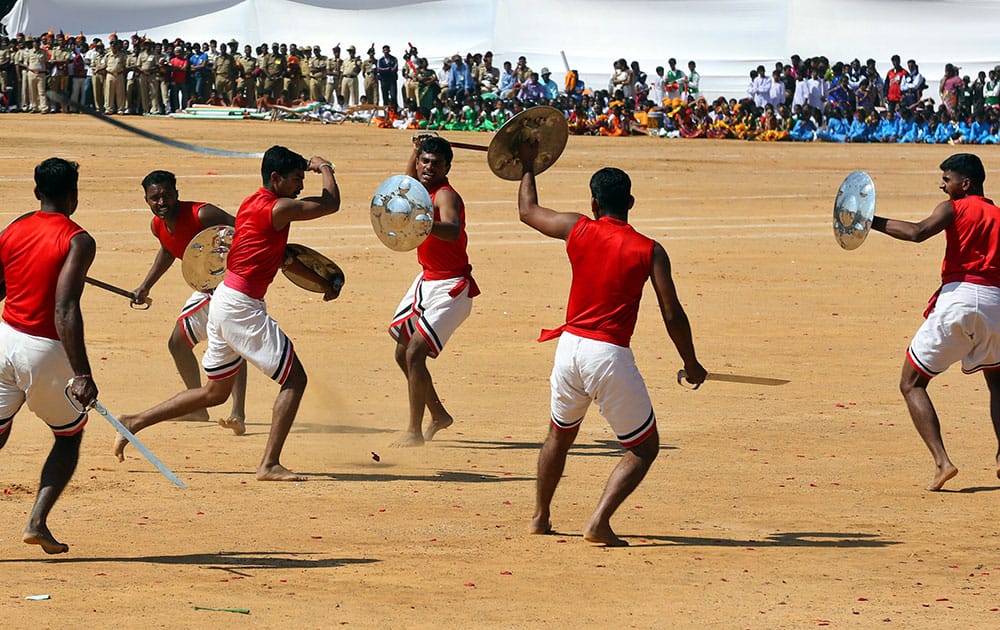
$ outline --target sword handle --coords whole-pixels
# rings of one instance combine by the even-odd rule
[[[690,383],[687,379],[687,375],[686,370],[682,369],[677,372],[677,383],[682,386],[693,391],[699,389],[701,385],[700,383],[698,384]]]

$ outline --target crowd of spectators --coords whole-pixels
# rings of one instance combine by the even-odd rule
[[[874,59],[830,62],[823,56],[777,62],[771,71],[762,65],[750,71],[745,97],[707,99],[702,93],[696,61],[689,61],[684,72],[672,58],[648,76],[636,61],[614,60],[606,86],[587,86],[573,70],[556,82],[548,68],[532,69],[524,56],[495,65],[492,52],[456,54],[443,59],[437,69],[410,43],[399,61],[386,44],[378,55],[373,42],[361,58],[354,46],[334,45],[326,57],[322,47],[280,43],[241,46],[236,40],[200,42],[110,36],[107,41],[50,32],[38,37],[0,37],[0,110],[46,113],[79,109],[67,104],[91,107],[110,115],[129,114],[166,115],[196,104],[256,109],[324,104],[340,111],[368,110],[383,127],[493,131],[523,108],[545,104],[565,111],[572,133],[617,136],[703,137],[777,141],[997,143],[1000,100],[1000,67],[978,73],[974,80],[949,63],[936,91],[929,88],[914,59],[904,64],[894,55],[886,72],[880,72]],[[46,96],[59,94],[53,103]]]

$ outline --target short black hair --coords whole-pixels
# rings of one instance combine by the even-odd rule
[[[50,200],[62,199],[78,190],[79,164],[60,158],[53,157],[45,160],[36,166],[34,172],[34,179],[37,190],[40,196]]]
[[[952,171],[970,179],[977,184],[982,185],[986,178],[985,169],[981,160],[978,156],[968,153],[959,153],[949,157],[941,163],[939,168],[943,171]]]
[[[595,172],[590,181],[590,188],[592,196],[597,202],[602,211],[617,215],[627,214],[630,205],[631,189],[631,181],[628,175],[620,169],[612,167],[606,167]]]
[[[294,170],[306,170],[308,163],[303,156],[288,149],[286,147],[275,145],[268,149],[263,156],[261,171],[263,181],[265,184],[269,182],[271,173],[276,172],[281,176],[285,177]]]
[[[176,176],[171,172],[163,170],[155,170],[146,175],[141,184],[144,191],[154,185],[167,185],[172,188],[176,189]]]
[[[429,153],[441,156],[445,159],[446,163],[450,165],[453,159],[453,149],[448,141],[440,137],[433,136],[423,140],[419,146],[419,153]]]

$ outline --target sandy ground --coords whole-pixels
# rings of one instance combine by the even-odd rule
[[[77,474],[50,517],[51,530],[72,549],[54,558],[19,541],[52,437],[43,424],[24,409],[0,458],[0,623],[6,628],[91,627],[645,627],[796,628],[809,627],[988,627],[1000,624],[996,452],[984,381],[951,369],[931,386],[960,475],[939,494],[922,490],[933,474],[931,458],[912,427],[896,385],[904,350],[936,281],[945,239],[912,246],[875,234],[856,252],[841,251],[832,237],[831,212],[837,186],[850,170],[866,169],[877,182],[880,214],[919,220],[940,200],[938,163],[955,147],[758,144],[732,141],[572,138],[560,162],[539,178],[541,201],[559,210],[587,211],[589,174],[605,164],[623,167],[634,177],[636,228],[663,242],[671,256],[678,290],[692,320],[699,357],[709,370],[789,379],[779,388],[712,382],[693,392],[674,383],[680,362],[662,327],[650,290],[632,343],[658,412],[663,451],[646,480],[612,522],[632,546],[609,550],[588,544],[580,534],[621,451],[596,409],[588,415],[553,505],[554,536],[528,536],[537,451],[547,429],[549,372],[554,345],[534,342],[540,328],[561,324],[570,274],[562,248],[516,222],[516,184],[493,177],[481,153],[458,151],[451,178],[467,202],[471,256],[482,291],[471,316],[430,369],[456,424],[424,449],[388,449],[405,422],[406,395],[384,326],[417,269],[414,253],[393,253],[378,242],[369,226],[369,201],[379,181],[402,170],[411,134],[357,126],[128,119],[129,123],[190,142],[254,152],[277,143],[336,161],[344,202],[341,214],[292,228],[292,238],[336,259],[349,278],[340,300],[326,304],[279,277],[268,294],[269,309],[293,339],[311,382],[282,460],[310,481],[285,485],[254,481],[277,388],[260,373],[250,372],[248,434],[238,438],[212,423],[166,422],[139,435],[191,488],[178,490],[132,449],[124,465],[111,457],[112,427],[92,413]],[[83,117],[4,115],[0,179],[3,222],[37,206],[32,194],[32,166],[52,154],[81,162],[80,222],[96,236],[100,248],[91,276],[131,289],[141,281],[155,252],[138,181],[155,167],[177,172],[182,198],[208,200],[232,211],[259,185],[258,161],[209,157],[164,147]],[[165,344],[173,319],[188,291],[177,266],[154,288],[151,311],[131,311],[123,298],[89,287],[83,301],[88,346],[103,403],[115,413],[136,412],[181,389]],[[982,148],[988,173],[1000,173],[1000,153]],[[487,135],[451,134],[455,140],[487,143]],[[194,607],[249,609],[249,615]]]

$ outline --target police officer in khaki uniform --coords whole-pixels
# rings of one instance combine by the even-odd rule
[[[127,69],[128,55],[123,49],[120,40],[115,39],[110,42],[111,47],[104,57],[104,67],[106,71],[105,84],[105,114],[118,114],[127,112],[127,105],[125,101],[126,73]]]
[[[273,43],[271,52],[267,57],[266,62],[262,61],[263,67],[266,74],[264,85],[264,90],[269,91],[271,95],[275,97],[280,96],[284,86],[284,78],[286,66],[286,58],[280,51],[278,43]]]
[[[150,40],[145,40],[142,44],[142,50],[137,57],[140,101],[143,112],[158,115],[163,113],[160,84],[157,78],[160,72],[160,56],[156,54],[154,43]]]
[[[8,87],[12,87],[14,82],[12,72],[14,68],[13,59],[13,47],[8,38],[5,36],[0,39],[0,94],[7,94],[9,99],[11,99],[11,95],[7,93]],[[8,103],[10,106],[14,103]]]
[[[238,74],[236,85],[237,91],[243,94],[248,103],[255,103],[257,96],[257,79],[258,59],[254,57],[252,48],[249,44],[244,46],[244,53],[235,57]]]
[[[337,45],[332,48],[333,53],[333,57],[327,60],[326,77],[326,84],[324,94],[324,99],[333,106],[343,102],[342,96],[340,92],[342,85],[342,69],[343,61],[340,57],[340,47]]]
[[[140,52],[141,46],[137,40],[133,40],[133,45],[129,47],[129,40],[122,40],[123,51],[126,52],[126,79],[125,96],[126,108],[125,113],[132,114],[139,114],[141,102],[140,91],[141,76],[138,58]],[[149,111],[144,109],[143,112]]]
[[[59,33],[49,53],[50,70],[49,89],[61,95],[68,100],[69,92],[69,63],[72,53],[72,45]],[[67,106],[61,104],[58,109],[63,112],[68,111]]]
[[[20,40],[19,46],[14,55],[14,61],[17,72],[17,102],[21,111],[27,111],[30,109],[28,93],[29,92],[28,85],[27,58],[32,46],[31,38]]]
[[[227,102],[231,102],[233,98],[235,87],[235,79],[237,75],[237,64],[234,56],[237,50],[238,42],[234,39],[228,42],[228,49],[224,44],[215,59],[214,68],[214,83],[217,94]]]
[[[94,43],[93,55],[91,62],[93,71],[92,84],[94,103],[95,109],[99,111],[104,111],[106,100],[106,85],[107,81],[106,64],[106,57],[108,53],[102,41],[98,39]]]
[[[362,72],[364,79],[364,90],[368,105],[379,105],[379,95],[377,69],[377,60],[375,56],[375,49],[372,45],[367,52],[368,57],[362,61]]]
[[[327,58],[321,54],[321,46],[317,45],[313,47],[313,53],[309,61],[308,70],[309,78],[310,96],[311,100],[318,101],[324,99],[324,90],[326,75]]]
[[[48,54],[41,47],[41,40],[36,38],[31,40],[31,47],[24,56],[28,88],[28,112],[48,114],[48,101],[45,93],[49,67]]]
[[[342,68],[341,96],[345,107],[353,106],[359,104],[359,83],[358,76],[361,71],[361,59],[356,54],[356,49],[354,45],[350,45],[347,49],[348,53],[348,58],[343,61]]]

